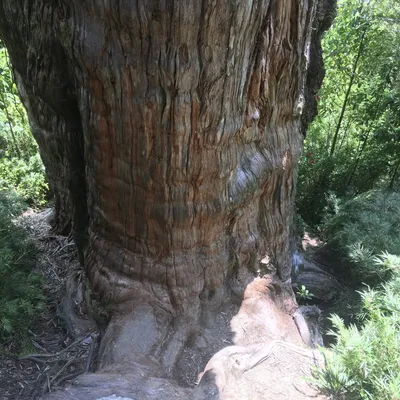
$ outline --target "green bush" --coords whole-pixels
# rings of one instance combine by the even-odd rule
[[[43,294],[40,288],[40,276],[33,271],[36,263],[36,250],[34,245],[22,228],[16,225],[13,221],[23,210],[23,205],[16,195],[11,194],[8,192],[0,191],[0,296],[1,300],[0,307],[0,340],[16,334],[23,336],[29,327],[27,322],[32,320],[37,311],[41,310],[43,306]]]
[[[315,385],[333,399],[350,399],[389,400],[400,399],[400,261],[400,257],[390,255],[380,258],[394,273],[392,280],[385,284],[378,290],[369,289],[361,293],[364,310],[362,327],[358,328],[354,325],[346,327],[343,321],[334,314],[331,318],[334,329],[331,333],[337,340],[330,350],[325,350],[326,362],[325,369],[314,370]]]
[[[400,251],[400,193],[383,191],[370,191],[360,195],[340,206],[338,211],[326,224],[324,230],[325,237],[330,247],[335,249],[344,256],[344,260],[349,264],[352,277],[357,281],[362,281],[371,284],[377,284],[389,278],[392,273],[381,261],[386,258],[385,253],[396,254]]]
[[[26,112],[18,96],[18,91],[15,83],[14,83],[7,52],[0,41],[0,190],[16,191],[26,202],[35,207],[43,206],[46,202],[46,197],[48,193],[48,187],[45,176],[43,165],[38,152],[38,147],[30,131]]]
[[[45,175],[44,167],[38,153],[36,153],[28,158],[28,160],[20,159],[16,157],[0,159],[0,190],[14,190],[26,201],[30,204],[37,207],[42,206],[46,203],[46,199],[48,192],[48,186]]]
[[[337,342],[328,350],[324,351],[326,358],[326,368],[314,372],[316,385],[332,399],[350,399],[389,400],[400,399],[400,256],[396,255],[400,250],[400,194],[395,192],[373,191],[362,194],[343,204],[330,201],[334,206],[329,211],[332,216],[325,225],[324,230],[329,247],[337,250],[342,256],[341,261],[345,267],[342,272],[347,279],[351,276],[356,287],[362,282],[368,282],[371,287],[361,293],[361,306],[355,296],[350,295],[346,300],[346,304],[336,304],[336,308],[346,320],[355,322],[346,327],[345,321],[334,314],[330,319],[333,328],[331,332]],[[347,312],[340,312],[347,307],[347,299],[351,305]],[[349,289],[349,293],[357,293]]]

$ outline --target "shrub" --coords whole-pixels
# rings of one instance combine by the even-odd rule
[[[331,333],[338,340],[329,351],[325,351],[326,361],[326,368],[314,371],[315,384],[320,388],[322,392],[334,399],[352,399],[389,400],[400,399],[400,274],[398,270],[400,257],[387,255],[385,262],[396,271],[392,280],[385,284],[378,290],[369,289],[361,293],[364,310],[364,322],[361,330],[354,325],[346,327],[343,321],[335,314],[331,318],[334,329]]]
[[[23,205],[17,196],[0,190],[0,296],[1,300],[0,307],[0,338],[4,339],[14,334],[22,336],[26,333],[28,326],[27,321],[31,321],[36,312],[42,309],[43,305],[43,296],[40,286],[40,276],[34,272],[36,260],[36,250],[34,245],[28,237],[26,232],[20,227],[15,225],[13,221],[23,210]]]
[[[342,257],[343,265],[348,266],[347,270],[342,271],[348,282],[349,272],[353,280],[353,284],[358,285],[362,282],[367,282],[372,286],[361,292],[361,306],[353,294],[341,300],[343,304],[335,304],[336,308],[339,312],[348,307],[347,302],[350,302],[350,308],[341,315],[354,323],[346,326],[345,321],[334,314],[330,319],[333,328],[330,333],[337,341],[330,349],[324,352],[326,356],[326,369],[315,371],[315,383],[322,391],[333,399],[351,399],[387,400],[400,399],[400,256],[396,255],[400,249],[400,194],[395,192],[370,191],[332,209],[331,216],[323,229],[330,247],[338,250]],[[356,292],[349,290],[349,294]]]
[[[0,159],[0,190],[15,190],[17,194],[30,204],[37,207],[42,206],[46,203],[46,199],[48,192],[48,185],[46,181],[44,167],[38,153],[37,154],[30,156],[27,161],[15,157],[9,158],[4,158]]]
[[[350,271],[354,280],[377,284],[389,278],[392,272],[384,265],[390,256],[386,253],[394,254],[398,253],[400,248],[400,194],[396,192],[370,191],[360,195],[340,206],[338,212],[326,224],[324,231],[325,236],[330,246],[339,251],[350,266]]]

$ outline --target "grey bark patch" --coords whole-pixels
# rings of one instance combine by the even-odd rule
[[[104,366],[131,360],[136,360],[147,357],[150,355],[156,355],[157,351],[165,339],[168,332],[169,321],[166,315],[156,315],[152,307],[144,305],[135,308],[133,312],[122,316],[117,316],[112,319],[102,340],[100,351],[100,366]]]
[[[207,343],[204,337],[200,336],[196,339],[195,343],[195,347],[199,349],[203,349],[207,348]]]

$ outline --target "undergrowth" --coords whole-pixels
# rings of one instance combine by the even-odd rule
[[[395,192],[372,191],[363,194],[339,206],[331,219],[326,222],[325,231],[328,244],[341,254],[344,267],[341,268],[342,277],[351,277],[351,286],[360,288],[367,283],[367,289],[355,292],[349,288],[347,298],[338,300],[336,307],[342,318],[335,314],[330,317],[332,328],[330,333],[334,338],[334,344],[324,352],[326,359],[326,368],[314,371],[315,384],[321,391],[332,399],[359,400],[400,400],[400,219],[400,194]],[[353,323],[347,324],[349,320]]]
[[[0,191],[0,296],[1,300],[0,305],[0,340],[4,341],[14,334],[22,338],[26,333],[36,313],[42,309],[44,297],[40,287],[40,276],[34,272],[37,252],[35,247],[23,229],[15,224],[15,220],[23,210],[23,205],[16,195],[8,192]]]
[[[315,383],[321,390],[332,399],[346,399],[391,400],[400,399],[400,257],[393,258],[397,270],[394,277],[387,283],[377,290],[369,289],[362,292],[363,311],[360,317],[364,319],[361,328],[351,325],[346,327],[343,321],[335,314],[331,318],[334,329],[329,333],[336,338],[336,343],[328,350],[324,350],[326,361],[326,369],[314,370]]]
[[[371,191],[362,194],[339,206],[325,224],[323,231],[326,239],[330,247],[336,250],[350,268],[338,268],[338,272],[344,273],[347,279],[350,275],[354,282],[364,282],[373,286],[385,281],[390,275],[390,270],[387,266],[388,254],[396,254],[400,252],[400,192]]]
[[[0,158],[0,190],[14,190],[20,197],[33,206],[38,207],[44,206],[46,204],[49,190],[45,175],[44,167],[38,153],[37,153],[25,159],[14,157],[7,157],[7,156]]]

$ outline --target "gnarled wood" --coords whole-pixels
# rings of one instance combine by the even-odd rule
[[[291,240],[296,167],[299,157],[304,129],[313,114],[313,94],[322,81],[319,37],[330,21],[332,4],[329,0],[220,0],[104,0],[0,0],[0,33],[9,50],[18,86],[56,198],[56,227],[65,231],[71,226],[94,291],[114,305],[114,316],[103,344],[103,360],[115,362],[115,337],[126,340],[115,331],[124,328],[129,320],[135,322],[131,343],[141,339],[142,326],[151,326],[147,345],[132,353],[135,360],[151,355],[161,360],[166,370],[171,369],[188,336],[197,331],[203,304],[216,306],[232,291],[240,297],[254,276],[271,275],[277,297],[288,310],[295,307],[291,287]],[[149,319],[136,317],[144,313]]]

